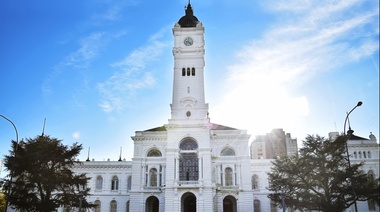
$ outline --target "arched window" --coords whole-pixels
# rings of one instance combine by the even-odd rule
[[[363,158],[366,158],[366,153],[367,152],[363,151]]]
[[[112,200],[110,203],[110,212],[117,212],[117,201],[116,200]]]
[[[261,205],[260,200],[256,199],[254,201],[254,212],[261,212]]]
[[[192,68],[192,76],[195,76],[195,68]]]
[[[190,68],[187,68],[187,76],[190,76]]]
[[[251,181],[252,185],[252,189],[258,189],[258,177],[255,173],[255,175],[253,175]]]
[[[131,189],[132,180],[132,176],[128,176],[127,181],[127,190],[130,191]]]
[[[119,185],[119,181],[117,176],[113,176],[112,178],[111,185],[111,190],[116,191],[114,190],[118,190]]]
[[[228,166],[225,170],[225,186],[232,186],[233,184],[233,170],[229,167]]]
[[[150,186],[153,187],[157,187],[157,169],[155,168],[151,168],[149,174],[150,182]]]
[[[359,153],[359,159],[363,158],[362,157],[362,154],[359,150],[358,155]]]
[[[222,149],[221,156],[235,156],[235,151],[233,149],[229,148],[225,148],[223,151]]]
[[[198,145],[197,145],[196,141],[195,141],[192,139],[186,138],[188,139],[183,140],[180,144],[180,150],[196,150],[198,149]]]
[[[354,154],[354,158],[357,158],[357,152],[355,150]]]
[[[368,158],[371,158],[371,153],[372,152],[368,151]]]
[[[97,176],[96,181],[96,185],[95,189],[98,190],[102,190],[103,180],[104,179],[100,176]]]
[[[95,200],[95,202],[94,202],[96,206],[94,212],[101,212],[101,204],[100,200]]]
[[[126,212],[130,212],[130,202],[129,199],[126,203]]]
[[[182,76],[185,76],[186,74],[186,69],[184,68],[182,68]]]
[[[156,149],[152,149],[154,150],[150,150],[147,155],[147,157],[161,157],[162,155],[160,151]]]
[[[198,146],[196,141],[192,139],[188,138],[185,138],[180,144],[180,150],[186,152],[181,152],[179,160],[179,175],[180,181],[194,181],[198,180],[198,158],[196,150],[198,149]]]

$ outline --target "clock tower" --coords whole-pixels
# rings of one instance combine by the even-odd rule
[[[204,57],[205,52],[204,45],[204,28],[201,22],[195,17],[190,2],[186,8],[186,13],[175,25],[173,29],[174,41],[173,53],[174,59],[174,73],[173,92],[171,108],[171,119],[169,119],[169,124],[181,125],[182,124],[197,124],[204,123],[204,120],[207,119],[208,109],[208,104],[205,103],[204,80],[204,68],[205,64]]]

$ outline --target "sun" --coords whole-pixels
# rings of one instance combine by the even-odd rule
[[[304,96],[292,96],[287,87],[279,83],[267,83],[268,81],[262,79],[258,79],[251,82],[243,81],[237,84],[235,82],[235,87],[231,89],[226,89],[230,91],[225,94],[218,104],[211,108],[212,110],[211,117],[213,121],[221,122],[220,124],[230,125],[240,129],[247,129],[251,133],[255,135],[260,134],[265,134],[276,128],[288,129],[295,124],[297,120],[308,115],[309,113],[309,107],[307,98]]]

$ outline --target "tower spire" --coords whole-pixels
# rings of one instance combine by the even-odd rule
[[[189,1],[187,6],[185,6],[185,16],[184,16],[177,22],[179,23],[181,27],[196,27],[196,26],[198,23],[199,22],[196,16],[194,16],[194,15],[190,0]]]

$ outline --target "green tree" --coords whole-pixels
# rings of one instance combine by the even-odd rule
[[[0,211],[4,211],[5,209],[5,204],[6,200],[5,202],[5,196],[4,192],[0,190]]]
[[[42,135],[35,138],[19,142],[12,141],[12,148],[9,155],[5,156],[4,164],[9,173],[7,180],[3,180],[4,190],[10,189],[10,193],[8,197],[9,205],[16,208],[26,211],[54,211],[60,206],[66,205],[79,206],[79,199],[89,195],[89,190],[86,186],[88,179],[85,174],[76,175],[71,169],[73,165],[81,163],[75,159],[82,149],[82,145],[75,143],[70,147],[62,144],[60,140]],[[94,205],[87,202],[83,198],[82,205],[83,208],[93,207]]]
[[[318,136],[313,136],[309,135],[303,142],[303,148],[300,149],[299,155],[281,158],[275,160],[270,173],[268,173],[270,186],[269,190],[273,192],[267,196],[278,205],[280,206],[284,197],[286,207],[301,210],[336,211],[342,211],[354,204],[354,200],[359,201],[374,200],[378,201],[379,196],[379,179],[375,180],[369,177],[360,169],[363,164],[353,164],[349,167],[346,155],[346,137],[340,136],[335,140],[331,140]]]

